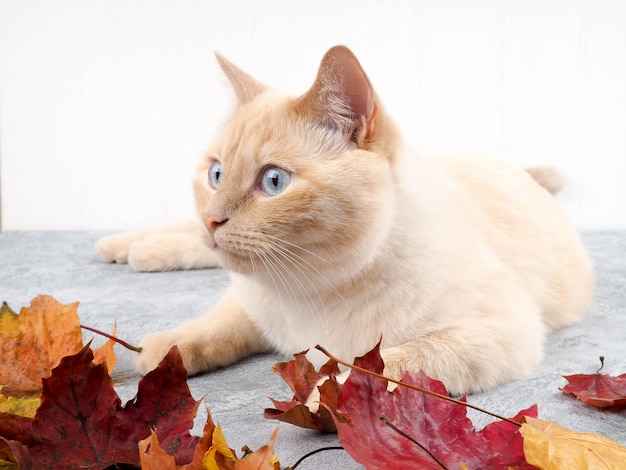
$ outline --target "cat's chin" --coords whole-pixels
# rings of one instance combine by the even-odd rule
[[[250,275],[254,274],[254,261],[249,254],[245,255],[221,249],[216,245],[211,247],[218,256],[223,267],[228,270],[244,275]]]

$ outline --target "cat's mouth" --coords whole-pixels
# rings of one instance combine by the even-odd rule
[[[227,269],[245,274],[251,271],[251,266],[255,264],[255,259],[258,255],[257,251],[241,241],[235,239],[220,237],[215,234],[208,234],[205,238],[205,244],[217,254],[221,261],[223,266]]]

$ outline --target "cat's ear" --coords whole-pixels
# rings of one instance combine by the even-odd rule
[[[354,54],[346,46],[335,46],[326,53],[321,62],[315,82],[308,92],[300,98],[296,106],[300,113],[312,115],[320,119],[323,123],[350,135],[355,142],[359,143],[363,138],[368,139],[374,131],[376,112],[375,94],[368,78]]]
[[[267,87],[236,66],[216,51],[215,55],[220,66],[233,87],[240,106],[249,102],[259,94],[266,90]]]

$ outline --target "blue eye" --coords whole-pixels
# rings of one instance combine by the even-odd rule
[[[276,167],[269,167],[263,172],[260,183],[262,191],[269,196],[275,196],[284,191],[291,181],[291,174],[286,170]]]
[[[215,160],[210,166],[208,172],[208,180],[209,184],[213,189],[217,189],[221,181],[223,176],[223,172],[221,163]]]

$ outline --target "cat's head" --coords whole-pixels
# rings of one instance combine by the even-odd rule
[[[272,279],[276,282],[302,281],[331,273],[341,276],[342,270],[354,271],[370,261],[389,232],[394,214],[396,146],[400,145],[396,129],[382,108],[367,77],[356,58],[348,48],[338,46],[329,50],[322,60],[316,80],[310,90],[300,97],[289,97],[270,89],[217,54],[219,63],[235,90],[239,104],[200,164],[194,184],[198,212],[206,229],[206,241],[219,255],[225,267],[239,273]]]

